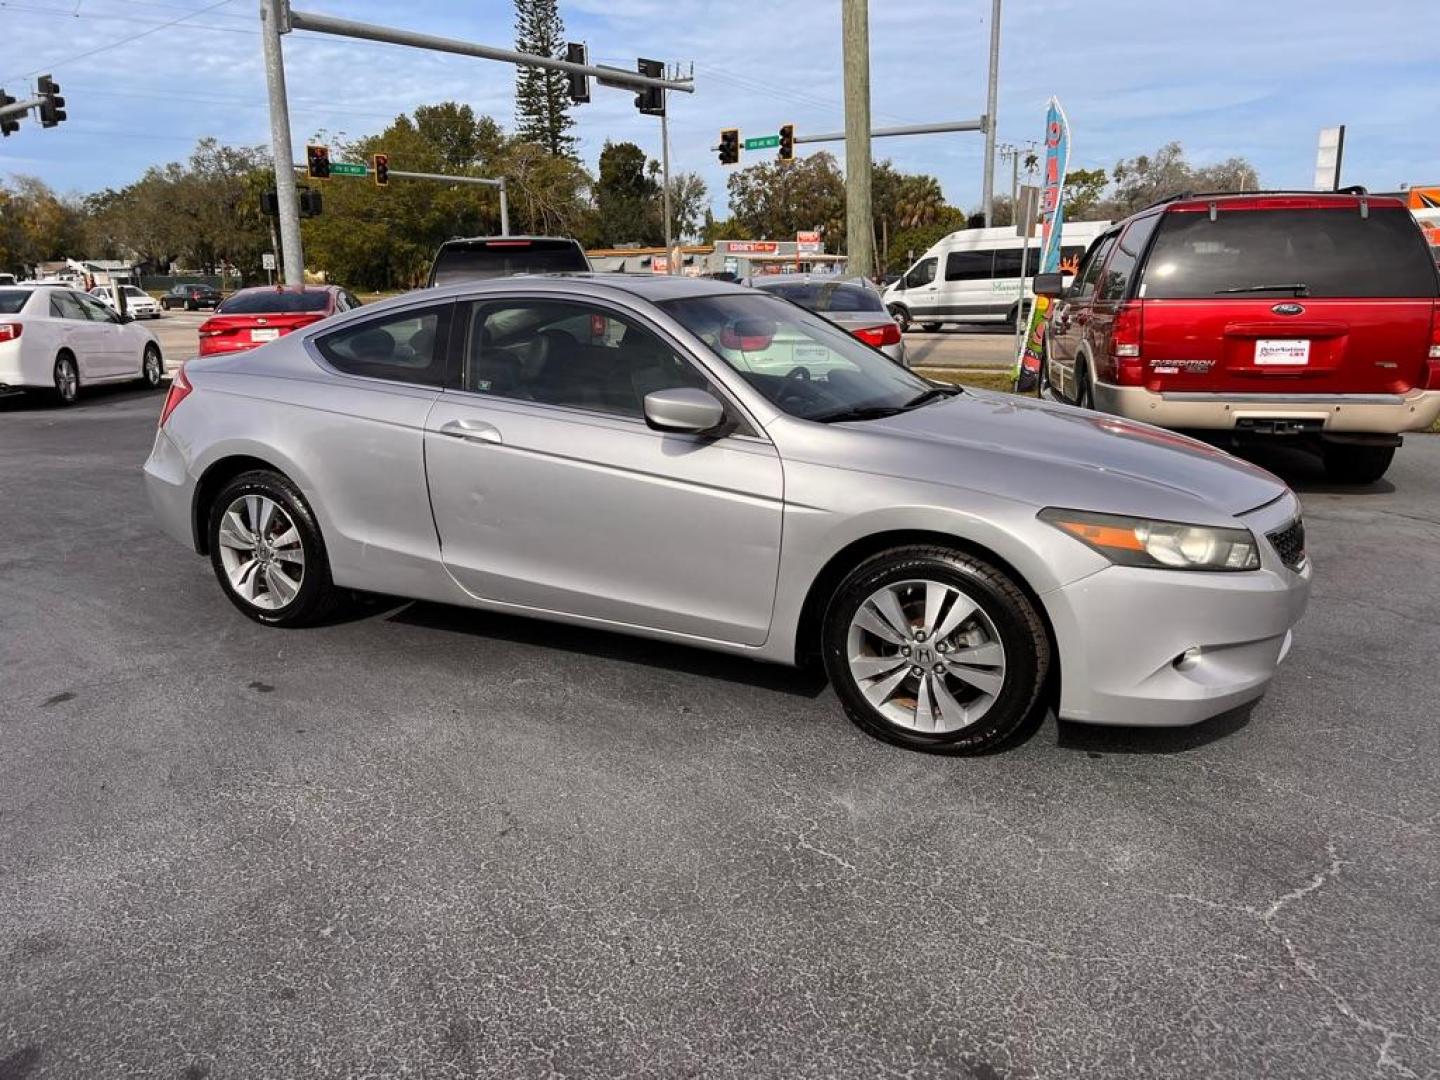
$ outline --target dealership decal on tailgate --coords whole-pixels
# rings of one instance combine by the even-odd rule
[[[1255,365],[1307,365],[1310,353],[1310,341],[1305,339],[1260,339],[1256,341],[1254,360]]]

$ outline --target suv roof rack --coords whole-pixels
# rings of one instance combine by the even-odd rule
[[[1216,199],[1240,196],[1293,195],[1319,196],[1328,195],[1344,195],[1365,197],[1369,195],[1368,189],[1362,185],[1353,185],[1331,191],[1319,191],[1311,189],[1259,189],[1240,191],[1184,191],[1158,200],[1134,213],[1141,213],[1152,208],[1177,201],[1193,199]]]

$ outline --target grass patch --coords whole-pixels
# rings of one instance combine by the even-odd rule
[[[913,369],[915,373],[934,381],[1004,392],[1013,392],[1013,374],[1008,370],[978,371],[959,371],[947,368],[918,366]]]

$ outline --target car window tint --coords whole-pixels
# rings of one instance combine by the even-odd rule
[[[340,372],[372,378],[437,386],[444,384],[446,347],[451,304],[436,307],[406,310],[348,325],[319,338],[316,344],[324,358]]]
[[[0,290],[0,315],[10,315],[19,313],[32,293],[25,290]]]
[[[1098,289],[1099,299],[1109,301],[1122,300],[1126,296],[1135,266],[1155,226],[1157,218],[1153,216],[1134,221],[1126,228],[1100,278]]]
[[[222,302],[216,314],[256,314],[311,313],[326,311],[329,305],[329,293],[324,289],[308,289],[301,291],[283,291],[264,288],[236,293]]]
[[[1224,291],[1263,285],[1303,284],[1309,297],[1356,298],[1376,297],[1435,298],[1440,288],[1427,246],[1409,211],[1400,207],[1371,207],[1363,218],[1357,205],[1330,208],[1271,210],[1219,210],[1213,221],[1205,211],[1165,213],[1143,273],[1143,296],[1150,298],[1191,298],[1227,295]],[[1292,294],[1281,289],[1238,296],[1285,298]]]
[[[760,283],[757,288],[792,301],[812,311],[821,312],[878,312],[884,310],[884,306],[878,294],[864,286],[841,282],[800,282],[770,283]]]
[[[459,241],[441,246],[432,269],[432,284],[437,285],[515,275],[563,272],[586,272],[591,268],[577,241],[561,239],[512,239],[481,241]]]
[[[472,392],[640,418],[646,393],[681,387],[709,388],[705,376],[656,335],[633,320],[607,309],[579,303],[532,300],[476,305],[471,312],[463,386]]]
[[[990,251],[956,251],[948,254],[946,260],[945,277],[947,281],[987,279],[991,277],[994,253]]]
[[[77,305],[81,310],[81,317],[96,322],[113,322],[115,317],[107,305],[85,294],[72,294]]]
[[[934,256],[922,260],[913,267],[907,274],[905,278],[906,288],[922,287],[934,281],[936,273],[937,260]]]
[[[1077,299],[1088,298],[1094,294],[1100,272],[1113,246],[1115,238],[1113,233],[1100,239],[1092,250],[1089,257],[1080,268],[1080,274],[1073,287],[1072,298]]]

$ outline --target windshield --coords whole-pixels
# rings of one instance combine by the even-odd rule
[[[480,243],[446,245],[440,249],[432,274],[432,286],[522,274],[587,271],[591,269],[583,253],[575,242],[566,240],[501,240]]]
[[[137,287],[133,286],[123,286],[123,292],[128,297],[134,297],[148,299],[148,295]]]
[[[31,294],[28,290],[0,290],[0,314],[6,315],[15,314],[20,311]]]
[[[301,292],[279,292],[268,290],[238,293],[223,301],[217,309],[217,314],[268,314],[325,312],[328,306],[329,296],[325,291],[308,290]]]
[[[880,312],[885,309],[879,295],[868,288],[856,284],[837,282],[763,282],[755,286],[761,290],[797,303],[809,310],[823,313]]]
[[[1147,299],[1196,298],[1229,295],[1272,297],[1306,296],[1317,298],[1413,297],[1432,298],[1438,294],[1435,267],[1408,209],[1372,207],[1364,218],[1356,205],[1335,208],[1263,211],[1220,211],[1213,221],[1202,211],[1164,214],[1146,265],[1140,295]]]
[[[659,305],[779,409],[793,416],[814,420],[861,419],[903,410],[935,388],[829,322],[804,310],[758,291],[670,300]]]

